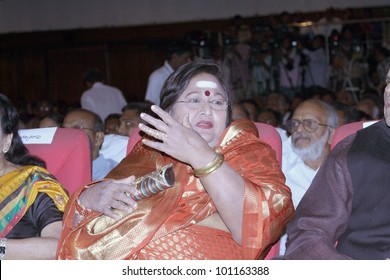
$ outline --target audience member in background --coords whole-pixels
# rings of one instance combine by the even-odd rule
[[[105,135],[103,144],[100,150],[100,154],[107,159],[111,159],[118,163],[127,155],[127,149],[129,137],[138,126],[141,121],[140,114],[149,110],[151,104],[148,102],[132,102],[125,105],[122,109],[122,113],[119,118],[119,123],[117,131],[118,135],[112,134]]]
[[[363,112],[369,116],[372,120],[376,120],[383,117],[383,102],[381,99],[381,97],[374,92],[368,91],[362,93],[362,96],[359,102],[355,106],[359,111]]]
[[[287,228],[289,238],[285,259],[345,259],[384,260],[390,258],[390,217],[389,213],[390,205],[389,178],[390,160],[390,69],[387,74],[386,85],[384,92],[384,119],[341,140],[332,151],[324,162],[298,207],[294,218]]]
[[[126,100],[120,90],[114,87],[107,85],[103,83],[103,78],[100,70],[96,69],[89,69],[84,75],[83,80],[87,88],[83,93],[81,97],[81,107],[88,110],[94,112],[100,116],[101,120],[105,120],[108,115],[114,113],[121,113],[121,109],[127,104]]]
[[[259,122],[268,124],[274,126],[280,136],[282,141],[286,140],[288,137],[287,132],[281,127],[283,127],[282,122],[282,117],[280,113],[271,109],[265,108],[267,109],[260,109],[259,113],[258,113],[256,121]]]
[[[103,143],[100,150],[100,155],[106,159],[110,159],[114,161],[118,164],[127,154],[127,150],[128,140],[127,134],[121,135],[119,131],[121,122],[120,123],[121,114],[110,114],[105,121],[105,134]]]
[[[326,10],[323,17],[318,20],[315,24],[314,29],[314,33],[316,34],[323,35],[325,38],[327,40],[334,30],[340,33],[342,29],[342,20],[339,18],[335,9],[331,7],[330,7],[326,9]]]
[[[349,106],[353,106],[355,105],[357,101],[357,97],[350,91],[346,89],[344,89],[337,92],[336,91],[335,97],[336,95],[336,100],[334,100],[344,104],[345,104]]]
[[[232,105],[232,121],[235,121],[242,118],[250,119],[249,116],[249,114],[245,107],[241,103],[237,102],[234,102]]]
[[[379,118],[379,109],[373,101],[369,99],[361,99],[355,106],[355,107],[359,112],[364,113],[360,115],[365,117],[361,117],[362,120],[375,120]]]
[[[290,117],[292,111],[293,112],[299,105],[299,104],[303,102],[305,100],[310,98],[306,98],[305,93],[297,93],[291,101],[292,102],[288,102],[289,106],[288,105],[289,110],[285,116],[284,114],[283,121],[283,125],[284,125],[286,120]]]
[[[284,95],[280,93],[270,93],[268,97],[267,102],[266,108],[268,108],[278,112],[282,115],[282,121],[283,125],[285,124],[286,120],[290,118],[291,113],[290,108],[290,102],[288,98]]]
[[[254,46],[252,50],[253,62],[251,73],[251,79],[252,95],[253,97],[264,98],[268,95],[269,92],[275,90],[275,81],[273,65],[273,61],[271,49],[268,42],[263,41],[258,45]]]
[[[53,104],[53,112],[61,114],[64,116],[67,112],[69,108],[69,107],[68,103],[64,100],[59,100]],[[80,105],[79,107],[81,107]]]
[[[336,110],[330,105],[318,99],[310,99],[301,103],[294,112],[291,119],[286,122],[286,130],[292,135],[282,143],[282,170],[286,177],[286,184],[291,189],[294,206],[297,207],[301,199],[309,187],[318,170],[330,152],[330,144],[335,130],[338,126],[338,116]],[[281,247],[280,254],[283,255],[285,250],[286,234],[281,238]]]
[[[150,103],[146,102],[133,102],[129,103],[122,108],[122,113],[119,117],[118,122],[117,134],[107,134],[105,135],[103,144],[100,150],[100,154],[107,159],[111,159],[118,163],[127,155],[127,149],[129,137],[136,128],[138,128],[138,124],[142,121],[140,117],[140,114],[149,110]]]
[[[104,140],[104,126],[102,121],[100,117],[95,113],[85,109],[80,108],[74,110],[67,113],[64,119],[63,127],[67,128],[71,128],[80,129],[86,132],[89,138],[91,146],[92,172],[92,180],[99,180],[105,177],[118,163],[110,159],[106,159],[100,154],[100,150]]]
[[[279,72],[279,92],[286,96],[290,100],[292,100],[296,94],[300,92],[302,87],[304,86],[301,74],[301,64],[303,60],[301,56],[302,46],[301,41],[296,38],[294,38],[290,35],[283,37],[281,44],[279,51],[280,51],[280,57],[278,65]]]
[[[336,102],[332,102],[332,106],[336,109],[338,116],[338,126],[342,126],[342,125],[350,123],[359,121],[360,120],[360,116],[359,111],[355,108],[351,106],[349,106],[343,103],[335,101]]]
[[[129,138],[130,137],[117,134],[105,134],[103,143],[100,150],[100,154],[103,158],[111,160],[116,162],[112,165],[117,165],[122,159],[126,157],[127,153],[127,148],[129,140]]]
[[[251,86],[250,79],[251,81],[250,67],[251,41],[252,36],[250,28],[245,24],[240,24],[236,27],[236,31],[234,35],[224,42],[223,59],[221,63],[225,73],[228,73],[228,87],[232,94],[232,99],[234,103],[251,97]]]
[[[157,69],[152,72],[149,77],[146,91],[145,100],[153,104],[160,105],[160,93],[163,85],[167,77],[183,64],[190,62],[192,57],[191,46],[183,41],[173,41],[168,47],[166,53],[166,60],[164,61],[164,65]]]
[[[259,108],[259,107],[257,103],[254,99],[245,99],[240,102],[245,108],[246,110],[249,114],[249,118],[254,122],[255,122],[258,114]]]
[[[311,41],[311,45],[309,49],[304,48],[301,54],[301,67],[305,67],[305,87],[316,86],[324,88],[327,86],[327,73],[328,67],[326,59],[325,44],[325,38],[321,35],[316,35]]]
[[[304,93],[305,99],[311,99],[311,98],[315,99],[319,99],[328,103],[331,103],[335,101],[336,97],[334,92],[326,88],[321,87],[317,86],[311,86],[313,87],[306,88]]]
[[[29,120],[26,124],[27,129],[28,128],[38,128],[41,120],[44,117],[53,112],[53,105],[52,101],[48,98],[42,97],[44,98],[40,98],[34,102],[33,107],[33,117],[29,119]]]
[[[122,114],[118,114],[114,113],[115,114],[109,114],[104,121],[104,130],[105,134],[119,134],[120,119],[121,115]]]
[[[377,64],[376,71],[377,78],[378,82],[379,83],[375,85],[378,92],[379,93],[383,92],[384,89],[386,85],[385,80],[386,82],[386,77],[387,71],[390,67],[390,54],[389,50],[384,47],[379,47],[374,50],[374,58]]]
[[[62,127],[64,117],[62,114],[54,112],[50,113],[41,119],[39,124],[39,128],[54,127]]]
[[[162,90],[161,107],[153,105],[152,109],[156,117],[144,113],[141,118],[151,126],[140,124],[140,128],[147,136],[135,146],[133,150],[108,176],[106,180],[80,189],[73,197],[67,212],[64,229],[58,252],[59,259],[193,259],[251,259],[264,258],[268,248],[277,240],[293,213],[290,191],[285,185],[283,176],[273,150],[257,137],[257,129],[251,121],[244,119],[231,123],[231,97],[224,87],[222,70],[218,64],[212,61],[199,60],[182,66],[167,78]],[[136,202],[129,193],[135,194],[134,179],[160,169],[168,164],[172,164],[176,179],[171,188]],[[164,182],[157,175],[149,176],[157,181]]]
[[[275,127],[281,127],[282,123],[282,117],[280,113],[271,109],[265,108],[267,109],[260,109],[257,116],[256,121],[258,122],[265,123],[271,125]]]
[[[18,135],[18,126],[19,118],[16,110],[6,96],[0,94],[0,189],[0,259],[54,259],[58,241],[62,227],[62,217],[65,206],[68,200],[68,195],[60,184],[45,168],[45,162],[29,154]]]
[[[120,125],[118,131],[120,135],[126,136],[130,136],[136,127],[137,129],[140,122],[141,124],[142,120],[140,117],[140,114],[146,112],[150,111],[150,106],[152,105],[148,102],[131,102],[122,108],[122,113],[120,119]]]

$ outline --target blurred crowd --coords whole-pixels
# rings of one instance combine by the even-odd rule
[[[340,10],[329,8],[316,16],[284,12],[277,15],[267,16],[249,24],[246,19],[238,15],[232,18],[230,26],[218,32],[213,31],[195,30],[183,35],[183,40],[190,45],[192,52],[192,59],[211,58],[223,65],[228,89],[232,92],[236,103],[254,103],[257,111],[251,115],[252,120],[261,121],[260,113],[264,115],[264,110],[272,111],[278,121],[276,126],[282,126],[287,118],[286,112],[292,112],[301,101],[311,98],[318,98],[332,103],[343,112],[344,119],[340,124],[361,119],[379,119],[382,113],[382,96],[385,78],[390,63],[389,48],[384,37],[385,21],[375,17],[370,9],[366,9],[357,16],[352,9]],[[31,104],[20,102],[21,127],[32,128],[37,127],[44,116],[49,116],[60,123],[67,111],[81,105],[62,102],[53,103],[49,98],[42,98]],[[275,95],[280,100],[275,103]]]

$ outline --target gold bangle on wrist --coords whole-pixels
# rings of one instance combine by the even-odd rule
[[[212,173],[218,169],[220,167],[221,167],[224,161],[224,155],[221,153],[217,152],[217,155],[213,161],[204,167],[199,169],[195,169],[195,176],[200,177],[208,175]]]

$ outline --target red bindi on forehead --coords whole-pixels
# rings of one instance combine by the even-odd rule
[[[205,96],[210,96],[210,91],[207,90],[204,92]]]

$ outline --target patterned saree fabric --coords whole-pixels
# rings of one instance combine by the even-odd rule
[[[217,212],[216,207],[197,177],[193,175],[193,169],[185,164],[144,146],[139,142],[132,151],[107,177],[116,179],[128,177],[129,175],[142,176],[169,163],[173,163],[176,180],[174,187],[138,202],[138,207],[132,214],[124,216],[118,221],[96,212],[89,213],[78,225],[74,226],[75,208],[75,201],[83,189],[78,190],[72,197],[65,214],[63,230],[57,254],[58,259],[254,259],[263,258],[272,244],[277,241],[294,212],[289,188],[284,184],[285,179],[271,147],[259,140],[256,127],[251,121],[241,120],[234,123],[225,130],[221,138],[218,149],[224,154],[226,162],[244,179],[245,185],[244,212],[242,230],[242,244],[240,245],[234,241],[230,232],[197,224]]]
[[[66,204],[68,200],[68,196],[66,192],[56,179],[43,168],[36,166],[23,166],[16,170],[10,172],[0,178],[0,186],[1,190],[0,195],[0,236],[1,238],[5,237],[24,215],[29,207],[33,204],[39,192],[44,193],[51,197],[58,209],[63,212]]]

